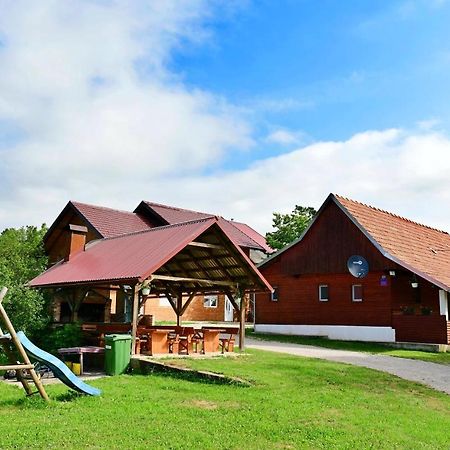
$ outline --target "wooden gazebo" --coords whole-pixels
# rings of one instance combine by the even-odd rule
[[[131,290],[133,302],[132,315],[132,337],[135,341],[139,312],[145,301],[150,297],[163,295],[168,299],[177,316],[177,323],[180,324],[183,315],[196,295],[208,293],[221,293],[226,295],[238,313],[240,320],[240,348],[244,349],[246,301],[248,293],[254,292],[271,291],[271,287],[246,255],[227,233],[218,217],[212,216],[207,218],[157,228],[112,238],[102,239],[89,243],[86,247],[70,258],[55,265],[28,283],[31,287],[38,288],[61,289],[70,299],[71,308],[79,308],[88,291]]]

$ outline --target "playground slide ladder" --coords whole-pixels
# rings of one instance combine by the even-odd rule
[[[2,304],[3,299],[7,292],[7,288],[3,287],[0,292],[0,315],[9,332],[10,338],[6,339],[0,326],[0,342],[4,349],[6,354],[10,361],[10,365],[0,365],[0,370],[15,370],[22,385],[28,397],[38,392],[45,401],[49,400],[48,396],[39,377],[35,371],[34,366],[31,362],[22,344],[19,339],[13,326]],[[23,375],[23,371],[28,371],[37,389],[37,392],[33,392],[28,382]],[[23,362],[16,361],[14,352],[12,347],[15,347],[19,355]]]

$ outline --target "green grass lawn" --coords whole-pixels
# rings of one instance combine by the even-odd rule
[[[334,349],[358,351],[405,358],[415,359],[442,364],[450,364],[450,352],[444,353],[436,353],[423,351],[407,350],[391,348],[380,344],[367,342],[359,342],[332,340],[320,337],[297,336],[289,335],[272,334],[256,333],[252,331],[247,331],[246,336],[264,340],[316,346]]]
[[[253,387],[212,384],[180,379],[165,375],[137,375],[106,378],[91,383],[104,391],[100,399],[69,394],[63,385],[54,385],[47,388],[52,401],[47,405],[38,398],[26,399],[17,388],[0,383],[0,446],[1,450],[30,448],[49,449],[73,448],[102,449],[252,449],[335,448],[361,449],[372,448],[449,449],[448,431],[450,426],[450,397],[422,386],[371,370],[324,361],[251,350],[247,356],[180,362],[191,367],[212,370],[251,380]]]

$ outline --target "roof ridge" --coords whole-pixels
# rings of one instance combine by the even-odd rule
[[[112,240],[135,235],[158,231],[170,228],[174,228],[177,227],[201,222],[205,222],[214,218],[217,220],[218,216],[211,215],[211,216],[206,217],[183,222],[150,228],[120,235],[99,239],[95,241],[90,242],[95,242],[108,240]]]
[[[136,216],[140,217],[135,213],[131,211],[128,211],[109,207],[97,205],[76,201],[70,200],[70,203],[74,205],[74,206],[79,205],[81,205],[91,207],[98,209],[119,212],[124,213],[135,216]]]
[[[169,209],[173,210],[184,211],[207,215],[215,216],[217,215],[190,209],[173,206],[168,205],[154,202],[149,202],[151,201],[144,200],[144,204],[145,203],[149,205],[152,205]]]
[[[413,220],[405,217],[383,209],[358,201],[336,194],[332,194],[339,200],[342,199],[349,202],[357,204],[388,215],[412,224],[431,230],[436,231],[443,234],[449,235],[450,234],[446,231],[427,225]]]

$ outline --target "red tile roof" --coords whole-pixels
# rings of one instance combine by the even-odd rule
[[[141,282],[160,268],[191,242],[215,224],[219,226],[224,234],[233,242],[222,227],[217,217],[210,217],[204,219],[165,226],[157,227],[145,231],[94,241],[87,245],[85,250],[75,255],[68,261],[57,264],[29,282],[29,286],[34,287],[44,287],[103,282],[107,283],[124,281],[129,282]],[[270,290],[270,286],[242,251],[236,246],[237,253],[241,255],[242,264],[247,266],[255,275],[254,283]]]
[[[152,227],[149,221],[135,213],[119,210],[72,201],[70,202],[103,237],[107,238],[139,231],[147,230]]]
[[[233,239],[239,246],[249,248],[261,250],[268,252],[272,252],[273,251],[267,244],[264,237],[247,225],[237,222],[222,219],[224,227]],[[191,210],[145,201],[144,202],[145,204],[164,220],[169,224],[204,218],[212,215],[210,214]]]
[[[380,209],[335,195],[335,199],[356,221],[365,231],[381,248],[382,253],[389,258],[417,274],[450,291],[450,235],[446,232],[435,229],[415,222]]]

